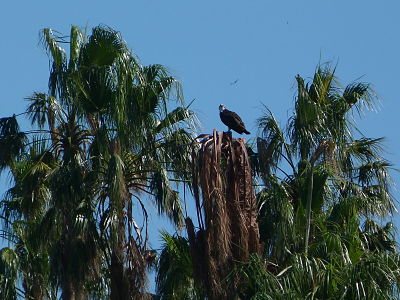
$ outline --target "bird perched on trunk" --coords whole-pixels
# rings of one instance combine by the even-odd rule
[[[220,119],[228,128],[230,132],[231,129],[240,134],[244,133],[246,134],[250,134],[250,132],[246,129],[244,124],[240,117],[235,112],[227,110],[223,104],[222,103],[219,107],[220,113]]]

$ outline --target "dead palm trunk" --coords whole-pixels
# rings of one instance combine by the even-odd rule
[[[188,217],[186,221],[196,279],[201,282],[206,291],[208,299],[234,299],[239,277],[227,279],[236,263],[247,261],[250,253],[259,253],[259,233],[256,219],[257,213],[255,196],[252,186],[252,180],[251,169],[244,141],[243,139],[232,139],[231,133],[225,132],[218,133],[214,130],[212,137],[201,142],[201,147],[194,159],[193,185],[196,202],[200,203],[199,195],[201,190],[204,219],[204,226],[195,234],[192,222]]]

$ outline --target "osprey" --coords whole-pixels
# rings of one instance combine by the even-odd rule
[[[219,107],[220,113],[220,118],[223,123],[228,127],[230,132],[231,129],[240,134],[244,133],[246,134],[250,134],[250,132],[246,130],[245,126],[243,122],[239,116],[235,112],[227,110],[223,104],[222,103]]]

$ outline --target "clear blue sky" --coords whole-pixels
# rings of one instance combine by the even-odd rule
[[[225,130],[218,117],[218,104],[223,103],[229,108],[239,113],[250,131],[255,134],[255,121],[261,114],[261,103],[267,105],[283,125],[291,113],[294,94],[294,78],[296,74],[309,78],[319,61],[337,63],[337,75],[344,85],[361,77],[362,81],[372,83],[381,100],[381,110],[377,113],[367,113],[359,126],[368,137],[386,137],[387,157],[399,168],[400,136],[398,112],[400,107],[398,91],[400,63],[400,17],[400,2],[395,0],[377,1],[368,0],[338,1],[283,1],[256,0],[244,1],[209,0],[197,1],[184,0],[78,1],[40,1],[3,1],[0,11],[1,44],[0,51],[1,62],[0,77],[0,117],[24,111],[26,103],[23,99],[35,91],[47,91],[49,64],[45,52],[38,45],[38,34],[40,29],[48,27],[68,35],[71,25],[92,27],[103,23],[121,32],[124,39],[143,64],[163,63],[182,82],[187,102],[196,99],[192,107],[198,113],[204,132],[210,132],[214,128]],[[0,191],[5,191],[4,180],[2,180]],[[399,182],[400,177],[394,173],[395,181]]]

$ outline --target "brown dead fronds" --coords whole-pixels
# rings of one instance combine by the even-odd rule
[[[231,278],[228,283],[227,278],[237,262],[243,262],[248,260],[250,253],[259,253],[259,236],[258,225],[256,221],[257,213],[256,202],[252,184],[252,173],[244,139],[233,139],[230,132],[218,132],[214,130],[212,138],[204,139],[200,144],[200,149],[193,152],[193,188],[200,228],[196,235],[191,219],[187,218],[186,222],[194,267],[194,276],[201,282],[206,290],[209,299],[233,299],[239,278]]]

